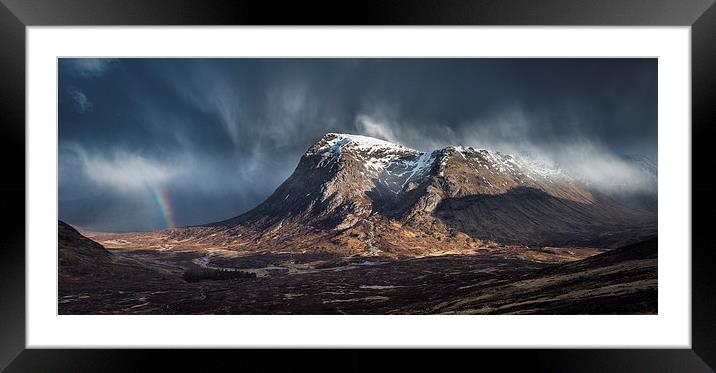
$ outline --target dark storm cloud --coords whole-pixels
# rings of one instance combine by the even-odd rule
[[[657,64],[655,59],[115,59],[60,59],[59,68],[60,218],[90,229],[105,230],[156,229],[169,225],[156,192],[163,194],[177,225],[198,224],[232,217],[255,206],[291,173],[302,153],[326,132],[346,132],[375,136],[423,150],[459,144],[528,154],[595,180],[620,170],[617,155],[630,152],[656,157],[657,121]],[[629,180],[628,168],[620,174]]]

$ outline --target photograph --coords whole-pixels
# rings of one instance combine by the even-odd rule
[[[518,372],[713,372],[716,367],[715,258],[710,230],[716,193],[710,172],[716,165],[710,143],[716,137],[716,0],[614,1],[524,0],[362,2],[350,8],[307,2],[281,4],[252,1],[186,1],[0,0],[0,63],[4,207],[6,215],[0,261],[0,372],[119,372],[153,370],[157,363],[189,371],[223,365],[287,371],[332,369],[455,370],[474,363]],[[430,351],[454,353],[448,359],[430,357]]]
[[[550,58],[348,57],[124,58],[58,57],[57,62],[58,200],[57,297],[58,315],[139,314],[174,315],[517,315],[538,314],[561,315],[658,315],[658,58]]]

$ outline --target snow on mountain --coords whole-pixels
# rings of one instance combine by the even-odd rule
[[[417,181],[426,176],[435,166],[437,175],[444,178],[447,165],[452,158],[459,157],[458,161],[470,163],[476,173],[501,173],[519,179],[527,178],[534,181],[572,180],[559,169],[552,168],[528,158],[509,155],[483,149],[459,146],[452,146],[430,152],[423,152],[386,141],[365,136],[348,134],[328,133],[305,153],[304,157],[320,156],[322,160],[316,163],[316,167],[332,167],[338,163],[345,154],[361,163],[371,176],[377,176],[377,182],[382,184],[395,194],[402,192],[411,181]]]
[[[326,151],[324,150],[339,151],[344,146],[349,146],[361,151],[365,151],[369,153],[388,150],[403,151],[417,152],[417,150],[411,149],[398,144],[370,137],[358,135],[334,133],[328,133],[322,138],[326,141],[319,142],[320,146],[313,150],[309,150],[309,154],[315,152]]]
[[[397,161],[406,161],[406,158],[416,157],[423,153],[416,150],[405,147],[401,145],[365,136],[333,133],[328,133],[315,145],[308,150],[304,156],[309,157],[318,154],[323,157],[323,161],[318,163],[317,166],[332,165],[335,161],[339,160],[342,154],[347,151],[356,156],[364,163],[368,171],[378,172],[387,168]]]

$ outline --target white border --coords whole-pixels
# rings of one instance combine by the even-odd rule
[[[27,347],[225,347],[248,346],[469,346],[492,347],[690,347],[690,28],[684,27],[509,27],[315,28],[269,27],[254,28],[216,27],[192,28],[172,27],[28,27],[27,36]],[[659,57],[659,210],[659,314],[648,316],[240,316],[57,316],[56,220],[57,192],[57,131],[56,124],[57,60],[59,56],[474,56],[497,57],[554,56],[590,57],[597,56]]]

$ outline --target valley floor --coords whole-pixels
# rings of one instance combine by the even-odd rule
[[[615,314],[657,314],[657,239],[638,244],[601,253],[593,252],[576,253],[565,249],[533,249],[533,256],[515,255],[509,250],[469,255],[448,255],[399,260],[377,257],[356,257],[344,258],[329,254],[315,253],[294,254],[278,253],[232,256],[227,253],[127,248],[110,250],[114,260],[110,271],[98,266],[94,269],[80,270],[60,267],[59,314]],[[181,278],[185,270],[201,268],[247,272],[256,274],[255,278],[187,282]],[[555,264],[554,259],[566,255],[583,255],[584,259]]]

